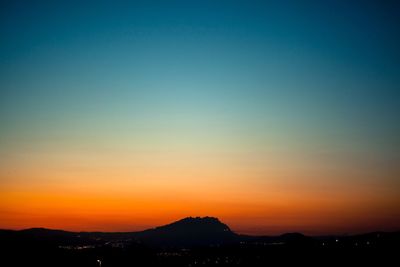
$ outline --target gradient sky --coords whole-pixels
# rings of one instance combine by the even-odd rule
[[[400,230],[400,5],[392,1],[162,1],[109,1],[10,1],[0,3],[0,228],[16,229],[38,227],[78,230],[125,231],[144,229],[189,216],[216,216],[240,233],[275,234],[290,231],[300,231],[308,234],[351,233],[379,230]]]

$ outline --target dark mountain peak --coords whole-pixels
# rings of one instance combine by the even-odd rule
[[[202,217],[196,216],[198,217],[187,217],[180,220],[177,222],[182,221],[191,221],[206,222],[221,223],[219,219],[215,217],[205,216],[206,217]]]
[[[162,226],[156,228],[153,230],[171,230],[190,231],[213,232],[231,232],[230,228],[225,224],[221,222],[218,218],[212,217],[187,217],[172,223]]]
[[[229,227],[218,219],[214,217],[187,217],[169,224],[144,231],[139,233],[138,237],[150,243],[156,243],[180,245],[216,244],[222,243],[231,242],[238,237],[235,233],[231,231]]]
[[[201,217],[199,216],[195,217],[189,216],[191,217],[186,217],[175,222],[188,221],[200,221],[207,222],[205,221],[212,222],[220,222],[218,218],[214,217],[204,216],[206,217]]]

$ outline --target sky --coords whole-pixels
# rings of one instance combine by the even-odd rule
[[[0,1],[0,228],[15,229],[42,227],[81,231],[135,231],[164,224],[189,216],[216,216],[240,234],[275,234],[297,231],[309,234],[356,233],[380,230],[391,231],[400,230],[400,5],[393,1]]]

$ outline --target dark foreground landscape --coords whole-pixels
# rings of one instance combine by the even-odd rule
[[[389,233],[377,232],[360,235],[348,236],[309,237],[298,233],[290,233],[277,236],[251,236],[239,235],[231,231],[227,225],[212,217],[196,218],[189,217],[171,224],[140,232],[109,233],[93,232],[71,232],[36,228],[19,231],[4,230],[0,231],[1,266],[116,266],[264,266],[302,264],[317,266],[360,266],[370,264],[378,266],[400,266],[399,254],[400,232]]]

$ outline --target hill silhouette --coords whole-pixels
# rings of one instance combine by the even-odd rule
[[[276,264],[282,266],[303,265],[312,266],[329,265],[333,266],[350,265],[370,265],[385,266],[392,262],[398,261],[397,253],[392,253],[400,242],[400,232],[385,233],[379,232],[357,235],[314,237],[306,236],[300,233],[288,233],[276,236],[252,236],[240,235],[234,232],[217,218],[209,217],[188,217],[169,224],[138,232],[73,232],[40,228],[33,228],[19,231],[9,230],[0,230],[0,262],[5,266],[75,266],[112,267],[125,266],[217,266],[266,266]]]
[[[1,230],[0,235],[1,239],[22,240],[30,243],[34,242],[43,243],[57,243],[58,245],[93,244],[104,241],[128,240],[152,246],[167,246],[171,247],[182,246],[203,246],[227,244],[228,243],[239,242],[240,236],[232,231],[227,225],[221,222],[218,218],[210,217],[188,217],[172,223],[154,228],[136,232],[72,232],[60,230],[55,230],[43,228],[32,228],[19,231]]]
[[[230,243],[238,241],[239,237],[236,233],[232,232],[230,228],[225,224],[219,221],[219,219],[212,217],[188,217],[170,224],[139,232],[135,236],[136,238],[146,243],[154,245],[175,245],[179,246],[198,245],[214,245]]]

